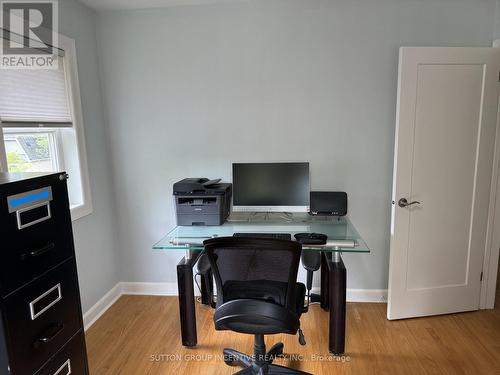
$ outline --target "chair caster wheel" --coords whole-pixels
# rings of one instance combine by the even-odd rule
[[[229,355],[224,355],[224,363],[229,366],[234,366],[235,358],[233,356]]]
[[[284,344],[282,343],[277,343],[270,349],[266,355],[268,358],[267,362],[270,364],[276,359],[283,356],[284,350]]]
[[[299,341],[300,345],[305,346],[306,344],[305,338],[303,333],[301,329],[299,327],[298,331],[299,337]]]

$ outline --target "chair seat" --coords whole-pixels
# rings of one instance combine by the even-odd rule
[[[267,280],[238,281],[228,280],[223,287],[225,297],[224,302],[239,299],[252,299],[270,302],[283,306],[285,306],[287,287],[287,283]],[[296,283],[295,288],[295,309],[299,319],[303,311],[306,289],[304,283]]]
[[[253,299],[237,299],[225,303],[218,307],[214,315],[215,328],[218,330],[230,330],[241,333],[254,334],[275,334],[280,333],[295,334],[300,327],[300,323],[298,315],[286,308],[275,303]]]

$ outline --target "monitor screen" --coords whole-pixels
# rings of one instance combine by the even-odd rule
[[[309,212],[310,189],[309,176],[309,163],[306,162],[294,163],[283,162],[285,163],[233,163],[233,211],[286,212]]]

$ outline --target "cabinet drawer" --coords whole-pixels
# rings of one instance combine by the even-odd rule
[[[4,309],[5,328],[9,343],[11,355],[11,369],[14,374],[32,374],[38,369],[64,345],[81,327],[80,306],[76,270],[76,266],[72,258],[41,278],[29,284],[8,297],[4,301]]]
[[[25,186],[13,190],[1,197],[0,208],[0,236],[2,243],[0,254],[0,291],[2,295],[6,295],[60,263],[74,254],[70,213],[65,181],[58,180],[45,185]]]
[[[52,359],[40,370],[34,375],[88,375],[88,370],[86,360],[86,352],[84,336],[83,332],[81,332],[76,336]]]

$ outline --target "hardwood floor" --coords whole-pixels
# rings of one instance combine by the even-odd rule
[[[276,341],[284,341],[286,354],[302,355],[302,360],[290,357],[275,362],[283,365],[318,374],[500,374],[500,309],[397,321],[386,320],[386,304],[349,303],[347,310],[347,352],[345,358],[335,358],[327,353],[327,314],[315,304],[301,320],[308,345],[302,347],[295,336],[285,335],[267,336],[266,343],[269,349]],[[185,349],[180,344],[180,333],[178,319],[178,306],[176,297],[135,296],[122,296],[89,330],[86,335],[91,375],[187,374],[222,375],[235,373],[239,369],[225,365],[220,358],[223,347],[229,347],[252,354],[253,342],[251,336],[213,330],[213,310],[197,304],[198,343],[197,349]]]

